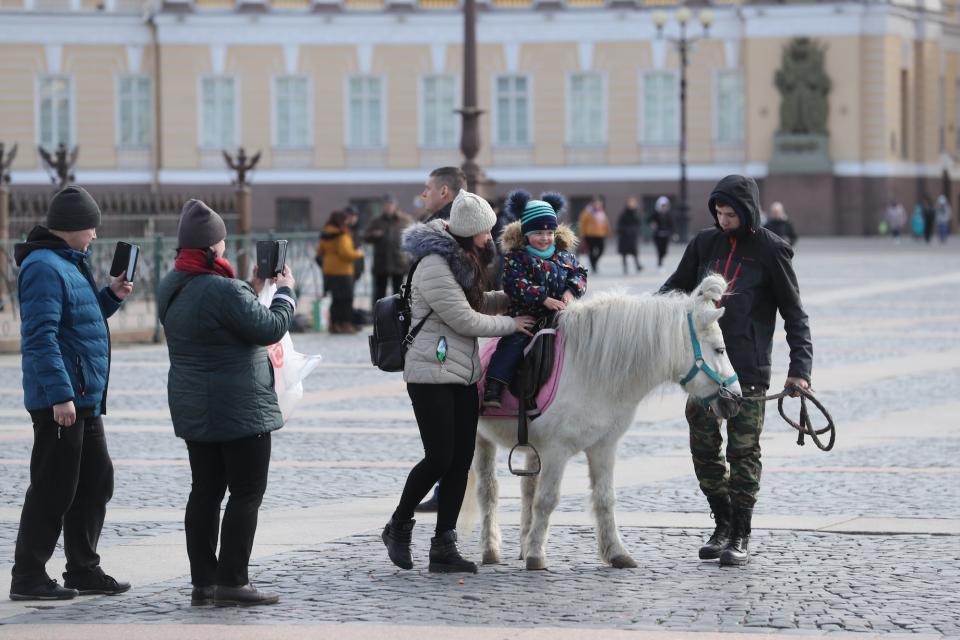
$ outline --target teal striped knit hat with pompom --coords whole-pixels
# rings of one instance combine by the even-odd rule
[[[558,225],[557,215],[553,207],[548,203],[542,200],[529,200],[525,206],[520,218],[522,232],[525,236],[538,231],[547,230],[556,230]]]

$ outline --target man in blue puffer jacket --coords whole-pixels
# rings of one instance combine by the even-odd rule
[[[80,594],[118,594],[130,589],[129,583],[119,582],[102,571],[96,548],[104,521],[106,506],[113,494],[113,466],[107,450],[101,414],[105,413],[110,360],[110,342],[107,318],[115,312],[134,287],[122,274],[99,292],[87,261],[87,251],[101,219],[99,207],[90,195],[80,187],[68,186],[54,196],[47,212],[47,226],[35,226],[24,243],[15,246],[21,314],[21,342],[24,400],[35,429],[30,471],[31,483],[27,490],[17,538],[10,597],[14,600],[70,599]],[[45,568],[63,528],[66,565],[63,588],[48,576]]]

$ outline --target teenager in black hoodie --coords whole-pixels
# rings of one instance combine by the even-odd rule
[[[661,292],[676,290],[691,292],[707,273],[718,272],[728,280],[728,289],[721,304],[727,309],[720,322],[729,356],[746,396],[763,396],[770,384],[772,343],[778,310],[783,319],[790,352],[790,365],[784,386],[809,388],[812,364],[812,345],[807,315],[803,308],[792,263],[793,252],[789,244],[760,225],[758,187],[752,178],[732,174],[722,179],[711,193],[708,205],[716,227],[701,231],[688,245],[678,267],[661,288]],[[728,420],[726,457],[729,461],[729,473],[721,447],[720,419],[705,410],[699,403],[689,400],[686,409],[695,472],[717,522],[714,533],[699,553],[700,559],[717,559],[724,565],[744,565],[750,560],[748,547],[753,507],[758,493],[761,470],[759,437],[763,426],[764,404],[745,400],[738,415]]]

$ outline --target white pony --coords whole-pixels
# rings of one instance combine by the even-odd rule
[[[733,417],[739,409],[740,387],[727,355],[718,321],[725,309],[716,307],[727,287],[721,275],[708,275],[691,295],[680,294],[631,296],[613,293],[600,294],[585,302],[575,302],[559,315],[559,326],[565,337],[564,367],[561,373],[555,401],[530,425],[529,442],[539,451],[542,467],[539,475],[522,478],[521,546],[527,569],[545,569],[545,547],[550,517],[559,500],[559,488],[566,464],[574,454],[585,450],[588,462],[600,557],[615,568],[637,567],[622,542],[614,518],[615,495],[613,473],[618,442],[631,424],[640,401],[655,388],[668,381],[683,382],[688,394],[707,403],[719,417]],[[496,515],[498,490],[495,467],[496,446],[510,447],[517,442],[516,420],[480,418],[473,469],[482,520],[481,541],[485,565],[501,561],[501,534]],[[695,350],[702,352],[702,360],[695,362]],[[469,499],[467,509],[475,507]]]

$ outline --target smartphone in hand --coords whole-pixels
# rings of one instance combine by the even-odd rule
[[[116,277],[125,272],[124,278],[128,282],[133,282],[135,277],[140,249],[138,245],[127,243],[122,241],[118,241],[116,247],[111,267],[109,272],[111,276]]]
[[[258,241],[256,247],[257,272],[259,277],[265,279],[273,278],[284,270],[288,240],[275,240],[273,241]]]

